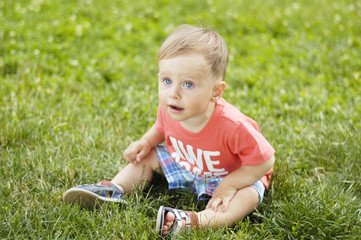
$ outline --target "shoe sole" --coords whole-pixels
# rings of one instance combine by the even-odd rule
[[[164,208],[165,207],[161,206],[158,211],[156,223],[156,227],[155,229],[158,234],[163,237],[162,234],[163,227],[165,215],[164,217]]]
[[[105,203],[116,203],[127,204],[126,200],[121,199],[117,199],[104,197],[98,195],[94,193],[83,189],[76,188],[72,188],[67,191],[66,191],[63,196],[64,203],[77,204],[87,208],[91,209],[95,207],[99,207],[101,205]]]

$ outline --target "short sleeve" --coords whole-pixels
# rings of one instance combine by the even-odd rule
[[[164,111],[163,107],[159,104],[158,109],[157,117],[156,121],[155,126],[159,133],[162,133],[160,134],[164,135],[164,121],[163,114],[164,116]]]
[[[239,124],[239,125],[236,131],[231,139],[230,144],[229,143],[232,152],[238,155],[243,165],[256,165],[266,161],[276,152],[271,145],[264,137],[260,132],[257,126],[247,122],[243,122]]]

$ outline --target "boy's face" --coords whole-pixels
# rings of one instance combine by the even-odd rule
[[[160,103],[173,119],[181,122],[183,126],[194,126],[202,124],[204,121],[208,121],[212,114],[214,109],[214,102],[220,97],[215,97],[218,93],[216,89],[217,81],[213,78],[210,67],[202,54],[195,54],[185,54],[159,61],[159,83],[158,90]]]

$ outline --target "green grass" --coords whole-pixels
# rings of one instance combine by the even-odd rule
[[[253,0],[237,1],[228,0],[216,1],[133,1],[109,0],[99,1],[1,0],[0,6],[0,239],[62,239],[66,238],[87,239],[152,239],[156,237],[153,231],[157,209],[161,205],[190,209],[201,209],[205,206],[188,192],[174,192],[166,189],[163,179],[159,178],[151,189],[127,197],[130,204],[122,207],[110,205],[98,210],[86,210],[62,204],[62,194],[70,187],[112,178],[125,163],[122,159],[122,152],[130,142],[140,137],[155,121],[157,106],[157,51],[162,42],[175,26],[185,23],[213,28],[223,36],[230,48],[230,63],[226,80],[228,84],[224,97],[247,115],[258,121],[263,133],[275,148],[277,160],[272,185],[263,203],[257,211],[232,228],[184,233],[183,239],[355,239],[361,235],[361,163],[361,125],[361,0],[334,1],[330,0],[270,1]]]

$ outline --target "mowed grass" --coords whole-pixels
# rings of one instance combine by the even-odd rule
[[[226,80],[228,85],[224,98],[258,122],[264,135],[276,149],[276,162],[272,185],[259,209],[232,228],[214,229],[181,234],[180,239],[357,239],[361,234],[361,139],[360,135],[361,95],[361,0],[279,1],[274,0],[216,1],[126,1],[116,0],[52,1],[48,0],[18,1],[0,0],[0,239],[153,239],[156,214],[160,204],[188,210],[204,208],[205,204],[199,201],[189,192],[169,191],[162,177],[157,177],[150,189],[127,196],[128,206],[108,205],[100,209],[88,210],[62,203],[62,194],[70,187],[112,178],[125,164],[121,154],[129,143],[137,139],[154,123],[157,109],[157,52],[160,45],[175,27],[183,23],[213,28],[223,36],[230,50],[230,61]]]

